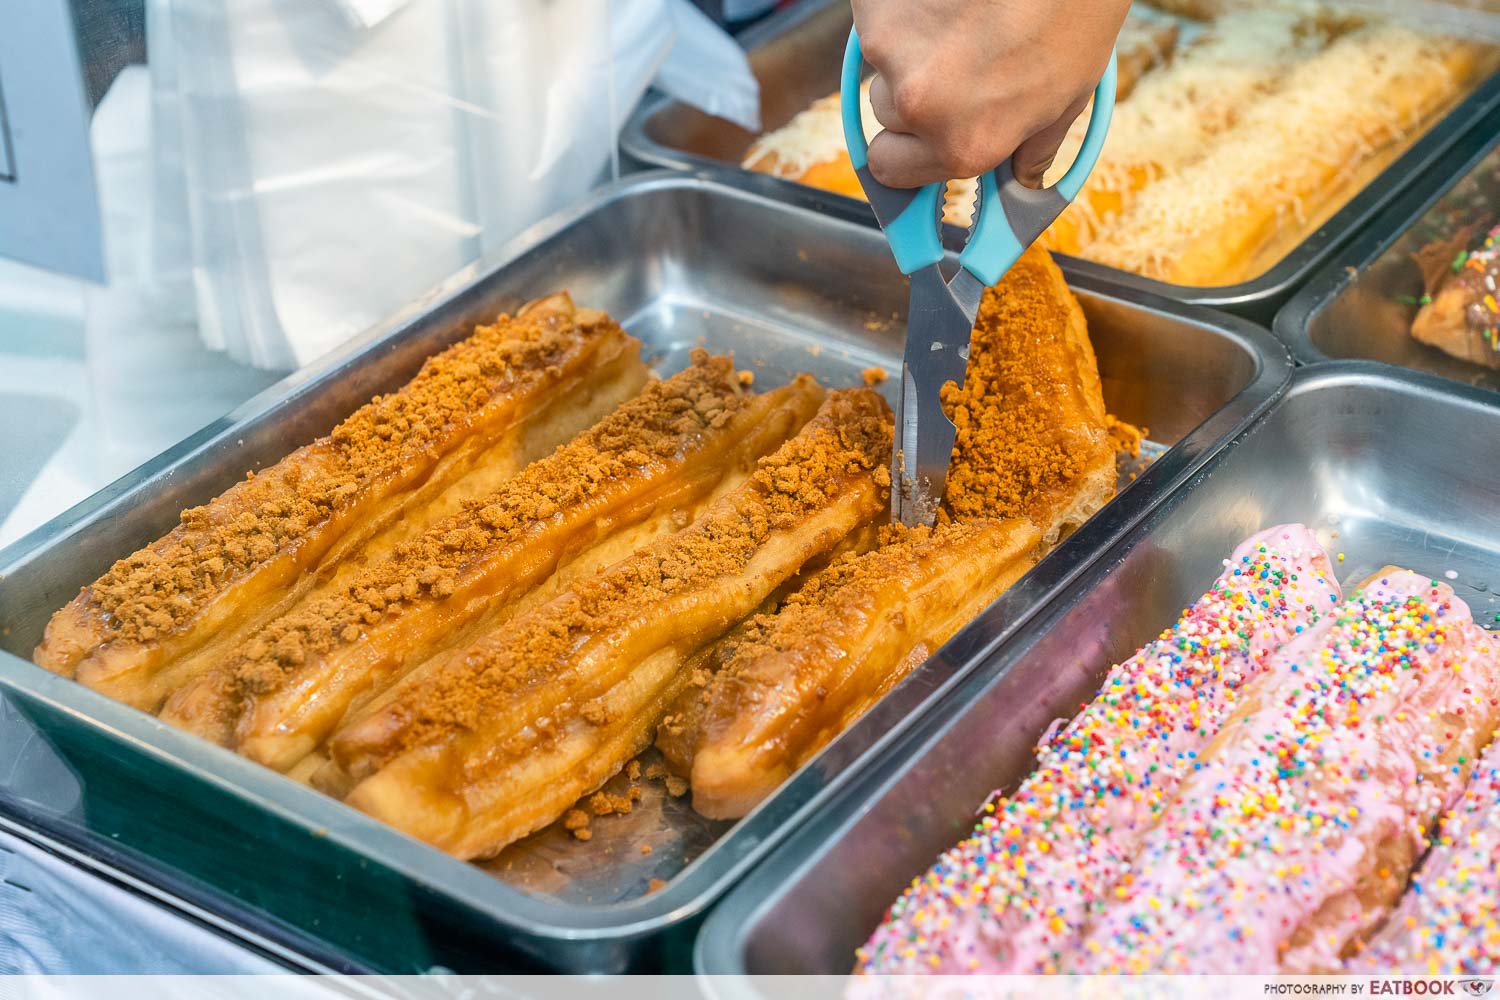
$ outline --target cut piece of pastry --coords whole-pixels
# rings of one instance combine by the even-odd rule
[[[1266,530],[1238,546],[1213,587],[1168,630],[1107,674],[1098,695],[1071,722],[1044,737],[1036,770],[1011,793],[987,803],[975,833],[913,881],[859,954],[859,970],[871,974],[987,973],[1031,974],[1055,971],[1086,919],[1129,865],[1145,832],[1171,800],[1209,740],[1235,711],[1244,685],[1264,669],[1276,648],[1338,607],[1338,589],[1326,554],[1306,528],[1294,524]]]
[[[692,751],[663,750],[679,768],[689,756],[694,809],[713,819],[741,817],[888,692],[1036,562],[1041,534],[1030,522],[981,520],[907,532],[875,551],[841,560],[794,593],[776,614],[758,617],[754,629],[734,637],[717,672],[699,695],[702,705],[685,708],[674,732],[670,719],[663,727],[672,739]]]
[[[711,494],[741,482],[760,457],[776,449],[813,416],[824,394],[809,375],[758,397],[744,393],[730,358],[696,352],[690,368],[648,388],[589,430],[386,558],[365,568],[336,592],[304,603],[253,633],[235,659],[205,674],[170,698],[161,718],[233,747],[256,761],[285,772],[315,749],[347,713],[444,648],[494,624],[562,565],[622,532],[643,543],[666,526],[687,524]]]
[[[1500,290],[1496,290],[1500,275],[1500,225],[1488,231],[1476,246],[1463,245],[1433,244],[1417,254],[1427,283],[1427,298],[1413,322],[1411,332],[1414,339],[1437,348],[1454,357],[1490,368],[1500,368]]]
[[[947,482],[945,504],[957,518],[1024,518],[1041,528],[1044,543],[1052,545],[1065,531],[1082,523],[1114,496],[1117,484],[1116,466],[1096,361],[1082,309],[1049,253],[1033,246],[983,299],[972,338],[964,386],[946,388],[942,399],[958,430]]]
[[[1082,946],[1063,971],[1300,974],[1334,971],[1396,904],[1434,823],[1460,796],[1475,760],[1500,720],[1500,650],[1447,585],[1390,566],[1371,577],[1338,611],[1288,644],[1254,683],[1142,841],[1128,872],[1086,932]]]
[[[580,579],[556,598],[443,657],[424,684],[339,734],[329,745],[333,760],[357,782],[345,801],[461,858],[485,857],[561,816],[580,796],[597,788],[648,745],[662,716],[685,687],[693,654],[713,643],[809,562],[882,513],[888,500],[891,417],[885,402],[870,389],[833,392],[815,418],[760,466],[748,481],[719,500],[689,527],[588,578]]]
[[[409,384],[358,409],[330,433],[237,484],[206,505],[182,512],[180,525],[157,542],[120,561],[54,616],[34,657],[37,663],[137,707],[154,711],[169,692],[236,646],[249,630],[290,606],[338,565],[389,547],[514,474],[640,389],[647,377],[638,342],[602,313],[577,308],[561,293],[499,319],[428,361]]]
[[[842,130],[840,94],[833,94],[818,100],[779,129],[758,138],[743,157],[744,168],[793,180],[809,186],[864,200],[864,192],[848,155]],[[1169,59],[1177,43],[1178,27],[1168,20],[1130,15],[1117,43],[1119,69],[1116,100],[1125,100],[1145,73]],[[945,212],[945,221],[965,227],[970,223],[976,185],[970,180],[953,183]],[[870,107],[868,80],[861,89],[862,119],[867,140],[871,140],[882,130]]]
[[[1152,181],[1172,174],[1202,156],[1212,139],[1230,127],[1252,103],[1279,89],[1290,69],[1322,49],[1329,38],[1325,29],[1293,10],[1261,9],[1229,15],[1178,54],[1170,63],[1144,77],[1131,99],[1118,105],[1100,158],[1078,198],[1048,230],[1042,243],[1057,252],[1079,255]],[[1071,130],[1057,156],[1058,165],[1069,165],[1081,146],[1087,122],[1081,119]]]
[[[1500,971],[1500,742],[1494,742],[1475,767],[1461,798],[1448,810],[1426,856],[1397,907],[1363,952],[1350,961],[1344,972],[1356,975],[1376,975],[1396,972],[1417,975],[1493,975]]]
[[[1222,285],[1244,278],[1254,256],[1281,228],[1300,223],[1309,207],[1332,193],[1341,178],[1406,136],[1453,99],[1478,68],[1481,49],[1477,45],[1388,25],[1373,25],[1344,33],[1317,55],[1292,67],[1277,92],[1249,105],[1235,123],[1216,138],[1200,158],[1152,181],[1085,250],[1090,259],[1156,279],[1194,286]]]

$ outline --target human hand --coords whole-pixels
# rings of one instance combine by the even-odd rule
[[[983,174],[1011,157],[1016,175],[1026,185],[1039,188],[1069,128],[1085,107],[1105,70],[1130,4],[1126,0],[851,0],[865,61],[877,71],[870,92],[873,113],[884,129],[869,145],[869,168],[877,180],[889,187],[903,188]]]

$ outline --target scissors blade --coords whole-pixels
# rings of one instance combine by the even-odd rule
[[[947,382],[963,385],[967,363],[969,341],[984,286],[962,269],[950,287],[935,264],[912,274],[907,340],[896,417],[896,446],[893,451],[891,509],[892,519],[909,526],[933,524],[946,487],[948,467],[956,437],[956,427],[943,410],[940,391]]]

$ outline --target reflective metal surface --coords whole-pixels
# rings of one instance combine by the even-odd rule
[[[924,711],[920,720],[868,762],[859,779],[840,790],[717,908],[703,929],[695,952],[697,970],[710,973],[845,974],[855,953],[904,887],[972,828],[977,810],[994,789],[1011,790],[1033,766],[1033,747],[1054,720],[1069,718],[1094,693],[1107,670],[1155,636],[1210,587],[1233,548],[1246,537],[1275,523],[1306,522],[1332,554],[1342,582],[1355,582],[1390,562],[1448,580],[1482,623],[1495,629],[1500,602],[1500,523],[1487,513],[1500,493],[1500,406],[1491,394],[1450,388],[1439,380],[1357,362],[1299,369],[1287,394],[1262,418],[1109,550],[1045,610],[1019,629],[1011,642]]]
[[[320,794],[25,662],[51,613],[112,562],[172,527],[182,507],[201,502],[329,428],[371,395],[399,386],[428,356],[494,313],[556,289],[569,289],[580,303],[608,310],[646,344],[659,371],[679,369],[694,346],[731,351],[767,387],[809,370],[832,387],[861,384],[865,368],[899,369],[908,288],[878,231],[697,177],[659,174],[631,178],[529,234],[504,266],[473,273],[404,324],[371,334],[323,363],[298,374],[0,554],[0,670],[0,697],[38,731],[25,753],[57,758],[70,781],[37,783],[20,750],[0,761],[0,797],[61,837],[108,844],[203,906],[224,906],[289,940],[311,940],[347,962],[387,970],[684,969],[692,932],[709,905],[882,746],[900,735],[912,711],[960,682],[1028,617],[1050,600],[1284,389],[1290,361],[1269,333],[1236,319],[1133,293],[1121,295],[1075,273],[1112,413],[1149,429],[1157,458],[1123,493],[856,725],[739,824],[705,823],[681,800],[659,795],[626,817],[600,818],[587,845],[553,828],[521,843],[484,868],[463,864]]]
[[[1411,184],[1439,166],[1451,144],[1480,118],[1500,105],[1500,72],[1484,81],[1388,167],[1268,271],[1253,280],[1223,287],[1199,288],[1156,281],[1086,261],[1075,262],[1076,273],[1112,281],[1130,289],[1197,304],[1214,306],[1269,324],[1280,306],[1374,215]],[[767,131],[779,128],[814,101],[838,90],[841,57],[851,24],[849,5],[839,0],[804,0],[740,35],[762,87],[761,121]],[[748,172],[739,166],[755,135],[676,102],[659,98],[643,102],[622,133],[621,148],[638,164],[683,170]],[[773,177],[753,174],[755,187],[768,195],[874,225],[874,216],[863,202]],[[963,231],[948,226],[947,245],[961,246]]]
[[[1276,316],[1275,331],[1303,364],[1340,358],[1373,360],[1440,375],[1464,383],[1500,391],[1500,372],[1465,362],[1411,339],[1410,330],[1424,287],[1422,273],[1411,255],[1433,240],[1449,238],[1463,226],[1472,225],[1481,233],[1500,222],[1500,116],[1499,110],[1482,121],[1404,196],[1372,221]]]

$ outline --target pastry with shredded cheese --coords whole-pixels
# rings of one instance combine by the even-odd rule
[[[555,295],[477,329],[468,338],[429,360],[411,381],[390,395],[378,396],[324,436],[228,489],[208,504],[182,511],[180,524],[163,538],[118,562],[53,617],[34,656],[37,663],[137,707],[154,711],[172,690],[230,654],[249,633],[361,558],[376,558],[476,496],[482,496],[639,390],[647,378],[638,343],[600,311],[576,309],[566,295]]]
[[[743,165],[751,170],[793,180],[814,187],[862,200],[866,197],[847,153],[842,127],[840,94],[833,94],[818,100],[784,126],[757,139],[744,156]],[[1167,60],[1176,46],[1179,31],[1174,23],[1158,18],[1144,18],[1134,15],[1128,18],[1117,45],[1119,68],[1118,96],[1122,100],[1151,68]],[[971,179],[952,184],[945,219],[956,225],[969,225],[976,186]],[[870,107],[868,80],[861,89],[862,120],[867,140],[871,140],[882,130]]]
[[[694,809],[710,818],[727,819],[744,815],[911,672],[1035,563],[1041,534],[1030,522],[982,520],[906,532],[873,552],[840,560],[794,593],[775,615],[760,616],[716,650],[716,662],[702,663],[706,678],[664,723],[657,740],[667,759],[690,775]]]
[[[1083,251],[1089,259],[1153,278],[1193,286],[1224,285],[1244,278],[1256,252],[1283,228],[1299,226],[1344,176],[1409,134],[1455,97],[1480,66],[1480,46],[1378,23],[1341,34],[1320,53],[1293,66],[1276,92],[1252,103],[1191,162],[1150,182]]]
[[[892,427],[888,405],[870,389],[833,392],[813,420],[758,467],[750,479],[717,501],[693,524],[591,577],[580,579],[551,601],[445,655],[422,686],[339,734],[330,744],[331,756],[356,782],[345,801],[461,858],[485,857],[559,817],[583,794],[596,789],[649,744],[660,720],[691,678],[687,664],[805,566],[883,512],[888,501]]]
[[[598,565],[600,553],[626,554],[692,520],[713,496],[741,483],[759,458],[773,451],[813,416],[824,394],[809,375],[759,396],[744,392],[730,358],[697,353],[689,368],[644,390],[594,427],[378,563],[368,565],[336,592],[305,603],[255,632],[231,662],[206,674],[168,700],[163,719],[220,741],[261,763],[286,772],[317,748],[341,720],[430,657],[546,596],[564,580]]]

